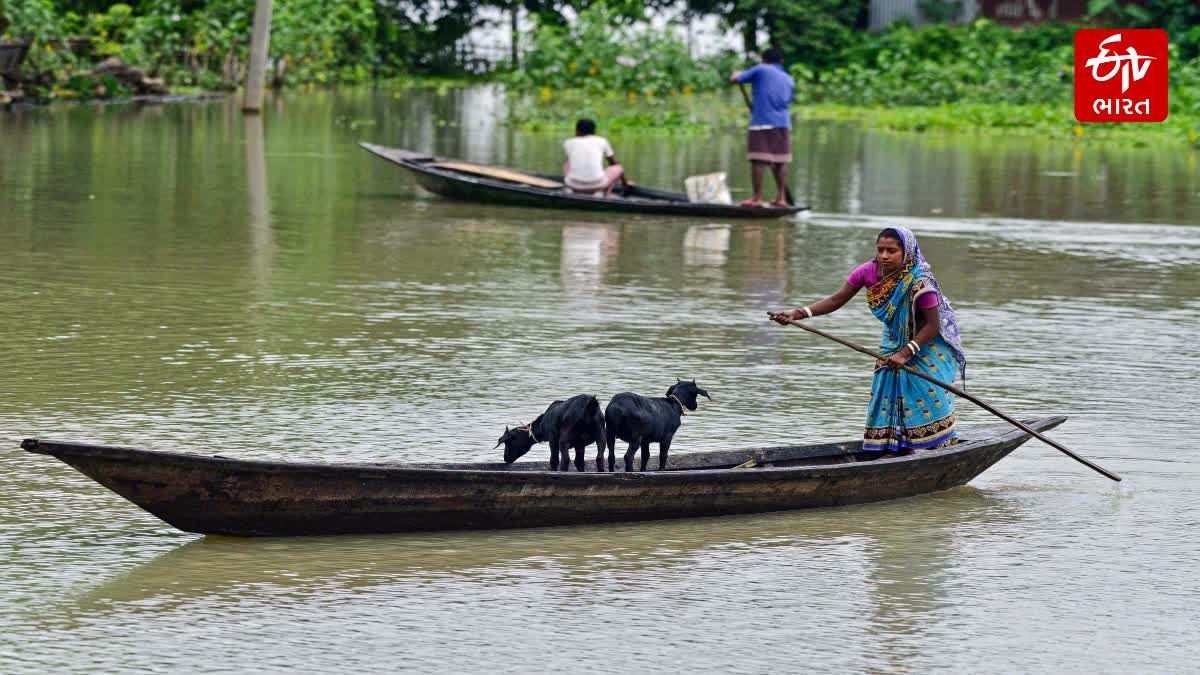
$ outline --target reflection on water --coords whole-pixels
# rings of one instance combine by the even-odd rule
[[[721,267],[726,263],[730,242],[731,225],[699,225],[689,226],[686,232],[684,242],[684,262],[689,265],[706,265],[716,267]]]
[[[609,266],[619,253],[620,239],[620,227],[612,223],[579,223],[566,224],[562,227],[560,266],[564,287],[595,291],[599,288],[602,279]]]
[[[323,669],[607,670],[703,669],[761,672],[785,663],[831,670],[890,671],[943,669],[1100,671],[1142,659],[1153,643],[1155,670],[1186,670],[1199,655],[1189,632],[1196,542],[1180,534],[1200,519],[1195,452],[1187,445],[1200,351],[1193,336],[1200,292],[1200,235],[1194,155],[1154,150],[864,133],[849,125],[806,125],[798,130],[794,192],[825,212],[805,221],[718,222],[490,207],[437,199],[353,144],[364,139],[537,170],[561,163],[559,135],[521,133],[496,124],[494,91],[477,89],[440,95],[359,91],[316,92],[276,99],[262,118],[242,118],[232,102],[146,109],[65,107],[0,117],[6,160],[0,163],[0,331],[0,428],[13,449],[0,464],[0,671]],[[305,460],[492,460],[502,427],[576,392],[660,394],[677,377],[695,378],[718,399],[684,420],[672,451],[854,438],[861,430],[871,364],[843,347],[765,321],[765,310],[802,305],[837,289],[851,269],[871,256],[874,233],[895,219],[912,226],[963,322],[973,390],[1007,412],[1070,415],[1054,437],[1127,478],[1109,486],[1038,443],[1023,447],[963,490],[891,504],[767,516],[517,532],[261,541],[195,537],[172,529],[65,467],[14,449],[23,436],[60,437],[243,457]],[[705,141],[612,136],[640,183],[672,187],[688,175],[726,169],[734,186],[748,183],[737,134]],[[860,297],[821,324],[831,332],[869,345],[878,341],[878,325]],[[987,419],[967,407],[964,425]]]
[[[243,126],[247,183],[247,219],[251,234],[250,246],[254,273],[260,285],[265,285],[270,273],[274,244],[270,218],[270,200],[266,172],[265,148],[262,116],[256,115],[243,115]]]
[[[573,613],[603,615],[602,607],[619,608],[659,627],[675,612],[695,620],[694,630],[720,629],[726,642],[757,639],[773,644],[811,633],[833,635],[860,616],[871,618],[876,643],[897,644],[870,661],[885,668],[916,668],[921,652],[908,646],[938,636],[935,616],[946,600],[949,569],[961,554],[958,532],[985,521],[1015,530],[1022,526],[1022,507],[998,495],[970,488],[923,500],[845,509],[836,520],[817,511],[639,525],[387,537],[274,540],[197,539],[157,557],[78,596],[63,598],[44,619],[49,630],[68,630],[82,637],[103,633],[106,622],[138,621],[172,632],[216,618],[214,612],[228,613],[220,619],[235,623],[254,610],[244,605],[247,594],[269,599],[274,623],[294,625],[317,607],[366,604],[399,626],[452,616],[471,638],[473,655],[419,652],[407,657],[431,665],[446,660],[479,667],[485,654],[517,659],[536,650],[542,635],[538,631],[488,629],[485,622],[499,616],[487,603],[507,606],[510,624],[576,622],[580,617],[557,616],[555,605],[564,600]],[[738,606],[743,598],[757,596],[767,614],[792,614],[790,621],[753,621],[748,607],[745,622],[697,613],[696,602]],[[808,643],[801,662],[843,662],[838,639]],[[643,658],[663,648],[661,638],[636,631],[624,640],[628,651]],[[729,657],[721,644],[690,644],[716,666]],[[339,635],[350,617],[335,611],[319,621],[323,629]],[[253,658],[286,659],[296,644],[276,647],[267,644]],[[544,656],[547,667],[567,667],[577,656],[566,652]],[[545,582],[547,591],[527,606],[518,593]],[[455,599],[433,600],[448,592],[458,596],[462,609],[454,609]],[[740,669],[765,662],[744,655]],[[832,570],[853,560],[859,564],[836,575]],[[178,663],[176,655],[164,655],[164,666]],[[778,643],[768,654],[792,648]],[[352,653],[337,658],[360,662]],[[667,645],[667,655],[683,650]]]
[[[1017,507],[999,496],[968,488],[899,507],[890,504],[847,509],[844,518],[834,519],[807,512],[679,521],[670,523],[535,529],[510,532],[478,532],[361,537],[249,540],[221,537],[199,538],[171,550],[78,597],[63,608],[134,603],[155,598],[154,611],[166,611],[175,603],[236,592],[248,585],[273,584],[297,598],[334,582],[348,590],[403,578],[418,580],[452,575],[469,579],[486,579],[509,569],[552,561],[561,574],[583,582],[599,566],[609,575],[659,574],[690,564],[707,550],[733,549],[744,555],[766,548],[786,549],[804,541],[854,539],[877,565],[867,571],[875,579],[880,599],[905,589],[888,587],[900,574],[912,575],[930,567],[940,569],[953,548],[944,545],[953,525],[966,525],[982,516],[1015,524]],[[910,544],[914,539],[937,545],[943,563],[933,563]],[[919,524],[902,526],[887,516],[903,514],[909,519],[920,515]],[[898,607],[880,606],[880,614],[911,610],[907,603],[895,603]],[[921,573],[923,579],[907,579],[908,586],[934,582]]]

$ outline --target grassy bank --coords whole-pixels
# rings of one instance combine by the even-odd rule
[[[827,103],[793,105],[794,120],[851,121],[872,128],[903,132],[953,134],[1034,135],[1048,139],[1075,142],[1114,142],[1136,144],[1165,143],[1196,147],[1200,137],[1200,114],[1174,113],[1162,124],[1082,124],[1076,121],[1070,104],[953,103],[924,106],[857,106]],[[745,105],[735,90],[710,93],[673,92],[663,96],[625,95],[599,95],[576,91],[554,91],[547,88],[533,94],[515,96],[509,103],[508,124],[525,130],[569,133],[577,117],[593,117],[605,133],[631,132],[653,134],[705,135],[718,130],[742,130],[747,120]]]

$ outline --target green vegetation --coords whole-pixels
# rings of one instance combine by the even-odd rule
[[[715,89],[722,86],[739,61],[735,55],[725,54],[710,58],[692,59],[684,42],[668,32],[654,29],[647,25],[628,21],[621,13],[601,2],[584,10],[569,26],[543,21],[534,33],[522,68],[507,75],[503,80],[516,89],[575,89],[589,93],[616,92],[652,95]]]
[[[865,35],[860,44],[846,53],[845,65],[820,73],[800,64],[792,67],[800,100],[890,106],[940,105],[948,103],[1027,105],[1071,103],[1073,92],[1073,36],[1076,26],[1050,24],[1020,31],[1003,28],[983,19],[969,26],[936,25],[917,30],[903,26],[879,35]],[[1172,44],[1170,69],[1173,88],[1171,113],[1200,113],[1200,57],[1182,59],[1180,44]]]
[[[566,129],[581,114],[603,120],[604,129],[696,134],[744,125],[744,105],[725,83],[729,74],[753,62],[733,52],[693,59],[677,30],[652,28],[645,20],[646,10],[667,6],[665,0],[453,0],[433,6],[417,0],[274,0],[270,77],[274,85],[372,82],[398,88],[420,84],[445,88],[486,76],[506,83],[510,101],[509,123],[532,129]],[[1077,125],[1071,113],[1073,33],[1080,26],[1050,23],[1013,30],[982,19],[968,25],[946,25],[962,6],[959,0],[920,0],[921,11],[932,24],[918,29],[902,23],[878,34],[865,31],[868,0],[686,0],[690,15],[719,15],[725,26],[742,32],[746,50],[756,49],[761,31],[784,50],[797,84],[797,114],[808,118],[861,121],[882,128],[913,131],[1020,130],[1065,138],[1183,138],[1193,142],[1200,127],[1200,5],[1192,0],[1146,0],[1136,5],[1118,0],[1090,0],[1090,25],[1161,26],[1171,34],[1171,111],[1166,125]],[[244,75],[252,3],[243,0],[141,0],[112,4],[107,0],[0,0],[2,37],[24,36],[34,39],[26,70],[41,74],[42,96],[82,97],[126,95],[123,84],[111,78],[80,77],[101,59],[114,56],[165,79],[175,89],[201,90],[234,87]],[[534,20],[535,30],[521,39],[521,68],[508,63],[483,64],[461,48],[461,40],[486,10],[521,11]]]
[[[234,88],[244,75],[254,3],[243,0],[145,0],[112,4],[103,0],[8,0],[0,5],[0,25],[8,24],[0,39],[31,38],[35,44],[24,64],[27,73],[47,75],[34,81],[53,82],[60,93],[71,90],[78,77],[104,58],[115,57],[147,69],[150,76],[163,77],[173,86],[196,86],[209,89]],[[475,23],[450,11],[434,19],[425,3],[397,3],[385,5],[368,0],[274,0],[269,75],[274,85],[295,84],[357,83],[415,73],[433,74],[465,72],[454,45]]]
[[[818,104],[801,109],[800,115],[806,119],[860,122],[869,127],[898,131],[931,133],[1033,135],[1052,140],[1077,142],[1108,141],[1138,145],[1153,143],[1184,143],[1197,147],[1200,140],[1200,115],[1183,113],[1171,115],[1166,122],[1159,124],[1083,124],[1076,122],[1071,104],[1049,105],[1023,105],[956,103],[933,106],[892,107],[852,106],[837,104]]]
[[[664,96],[646,95],[631,91],[625,94],[599,93],[592,94],[579,90],[554,90],[545,87],[539,93],[530,95],[511,94],[509,103],[507,123],[532,131],[549,131],[565,134],[571,131],[577,118],[588,117],[598,120],[605,134],[626,131],[673,134],[691,134],[708,133],[715,129],[742,127],[745,122],[745,108],[740,98],[736,100],[713,92],[698,94],[674,92]]]
[[[1075,120],[1071,104],[949,103],[934,105],[889,106],[851,102],[814,102],[792,107],[796,121],[854,122],[870,128],[907,132],[997,135],[1035,135],[1051,140],[1075,142],[1102,141],[1135,144],[1158,143],[1185,143],[1200,147],[1200,112],[1175,112],[1163,124],[1080,124]],[[617,135],[624,133],[706,136],[717,130],[733,131],[744,129],[747,111],[739,95],[731,91],[668,96],[594,95],[569,90],[513,97],[510,101],[508,123],[524,129],[566,135],[570,133],[576,118],[584,115],[599,120],[602,133]]]
[[[1176,42],[1171,45],[1170,118],[1162,125],[1078,125],[1073,116],[1073,35],[1078,25],[1046,24],[1015,31],[982,19],[966,26],[930,25],[919,29],[903,24],[881,33],[854,32],[852,42],[844,46],[833,67],[819,68],[801,58],[789,66],[797,84],[798,114],[809,118],[859,121],[876,127],[909,131],[1025,131],[1062,139],[1181,140],[1194,143],[1200,130],[1200,60],[1194,43]],[[578,25],[586,28],[566,34],[557,26],[537,33],[532,44],[548,46],[532,53],[548,55],[518,77],[508,79],[515,88],[509,122],[530,129],[568,129],[575,116],[586,115],[601,119],[608,130],[639,129],[661,133],[699,133],[744,125],[745,109],[736,95],[705,95],[726,88],[727,74],[749,63],[718,59],[697,63],[669,59],[674,52],[670,35],[655,35],[654,46],[638,44],[635,50],[648,63],[663,64],[646,70],[673,73],[665,82],[688,83],[685,88],[671,88],[647,75],[635,77],[597,65],[586,73],[556,69],[554,65],[590,54],[612,54],[623,44],[636,44],[629,38],[607,34],[592,24],[605,22],[595,7]]]

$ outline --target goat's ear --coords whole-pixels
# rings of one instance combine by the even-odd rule
[[[711,401],[713,400],[712,398],[707,391],[703,389],[697,388],[697,393],[707,398]]]
[[[503,437],[493,448],[493,450],[499,448],[503,443]]]

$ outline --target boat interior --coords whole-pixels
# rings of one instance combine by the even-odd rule
[[[747,468],[818,466],[874,461],[901,456],[895,453],[863,452],[861,440],[805,446],[784,446],[690,453],[671,450],[666,471],[680,471]],[[540,451],[545,456],[539,461],[530,460],[507,464],[502,462],[488,463],[435,463],[405,464],[406,467],[421,468],[522,472],[527,471],[547,471],[549,466],[549,449],[539,445],[530,455]],[[595,445],[584,450],[585,472],[595,472]],[[652,447],[647,472],[657,472],[657,449]],[[623,457],[622,442],[616,450],[616,471],[623,472]],[[640,461],[640,452],[634,455],[635,468]],[[966,436],[960,436],[959,443],[970,442]],[[971,437],[980,438],[980,430],[975,430]],[[991,438],[995,433],[985,436]]]

